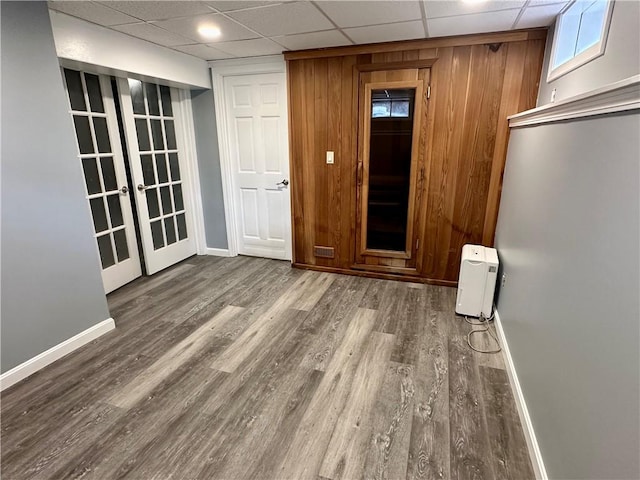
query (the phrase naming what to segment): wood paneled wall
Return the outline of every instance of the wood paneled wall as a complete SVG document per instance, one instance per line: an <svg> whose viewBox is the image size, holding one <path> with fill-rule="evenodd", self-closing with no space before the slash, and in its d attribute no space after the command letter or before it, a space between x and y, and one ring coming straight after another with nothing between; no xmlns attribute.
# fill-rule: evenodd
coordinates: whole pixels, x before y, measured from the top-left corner
<svg viewBox="0 0 640 480"><path fill-rule="evenodd" d="M285 54L288 64L292 206L294 245L294 265L303 267L354 272L356 232L356 186L358 171L358 65L403 62L420 59L435 59L430 72L431 95L428 105L424 151L426 166L419 193L427 199L419 226L418 272L423 280L444 284L456 283L462 246L467 243L493 244L508 137L507 116L535 107L547 31L538 30L339 48ZM314 256L314 246L334 247L334 258L322 258ZM335 165L326 165L326 151L335 151Z"/></svg>

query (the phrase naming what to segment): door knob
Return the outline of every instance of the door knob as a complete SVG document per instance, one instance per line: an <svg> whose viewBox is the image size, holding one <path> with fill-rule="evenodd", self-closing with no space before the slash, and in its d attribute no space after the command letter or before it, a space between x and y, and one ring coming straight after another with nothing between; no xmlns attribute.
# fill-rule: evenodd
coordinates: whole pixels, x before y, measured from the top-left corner
<svg viewBox="0 0 640 480"><path fill-rule="evenodd" d="M129 189L126 185L122 187L119 191L123 194L124 194L128 193Z"/></svg>
<svg viewBox="0 0 640 480"><path fill-rule="evenodd" d="M144 191L150 187L147 186L142 184L138 184L137 187L138 190L140 191Z"/></svg>
<svg viewBox="0 0 640 480"><path fill-rule="evenodd" d="M276 185L278 186L282 185L283 186L288 186L289 182L287 179L285 179L282 181L277 183Z"/></svg>

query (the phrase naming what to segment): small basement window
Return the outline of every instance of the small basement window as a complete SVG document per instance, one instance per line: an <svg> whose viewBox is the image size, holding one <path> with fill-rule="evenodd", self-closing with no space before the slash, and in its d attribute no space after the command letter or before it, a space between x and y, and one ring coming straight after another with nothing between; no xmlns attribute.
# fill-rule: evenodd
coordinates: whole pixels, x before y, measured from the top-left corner
<svg viewBox="0 0 640 480"><path fill-rule="evenodd" d="M598 57L604 53L609 27L613 5L613 0L574 0L558 15L554 37L548 76L547 81L553 80L573 70Z"/></svg>

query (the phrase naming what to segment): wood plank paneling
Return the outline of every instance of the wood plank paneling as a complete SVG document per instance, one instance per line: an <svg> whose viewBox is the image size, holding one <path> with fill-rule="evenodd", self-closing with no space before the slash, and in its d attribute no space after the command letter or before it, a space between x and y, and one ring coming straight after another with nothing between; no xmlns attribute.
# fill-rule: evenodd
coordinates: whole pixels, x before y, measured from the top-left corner
<svg viewBox="0 0 640 480"><path fill-rule="evenodd" d="M482 242L486 204L495 144L506 59L506 48L501 48L496 52L490 52L486 44L470 47L471 53L468 89L458 172L468 172L467 175L456 175L458 179L455 192L454 222L449 243L449 252L445 272L445 277L450 278L457 273L460 261L460 255L463 245L468 243L477 244Z"/></svg>
<svg viewBox="0 0 640 480"><path fill-rule="evenodd" d="M284 52L285 60L295 60L369 54L393 52L410 50L460 46L524 41L531 40L544 40L547 36L547 28L539 28L516 31L480 34L464 35L417 40L388 42L374 44L316 49L288 52Z"/></svg>
<svg viewBox="0 0 640 480"><path fill-rule="evenodd" d="M313 91L314 113L313 119L314 125L314 137L311 149L313 158L319 160L311 162L314 178L314 188L323 193L327 200L320 202L314 202L315 210L315 217L318 222L314 238L318 245L329 245L329 230L333 229L332 220L329 215L330 202L328 201L330 197L329 184L329 171L325 162L320 161L324 158L328 147L328 121L329 113L332 109L327 96L328 74L328 58L315 61L313 80L314 87ZM319 265L328 265L331 260L315 257L315 263Z"/></svg>
<svg viewBox="0 0 640 480"><path fill-rule="evenodd" d="M292 188L304 180L302 159L298 156L302 154L302 140L305 121L303 95L304 74L302 68L303 62L293 62L288 64L289 125L291 196L292 205L296 207L291 209L292 225L292 253L294 258L305 259L304 248L305 244L304 239L305 222L304 215L304 192L302 188Z"/></svg>
<svg viewBox="0 0 640 480"><path fill-rule="evenodd" d="M303 137L302 154L300 158L303 168L303 175L301 179L304 183L304 189L307 191L303 198L306 215L304 216L305 226L303 243L304 247L304 254L306 258L313 258L310 247L314 242L318 224L322 219L317 217L315 209L316 171L315 138L317 129L325 127L315 119L315 73L316 61L308 60L303 63L304 74L306 78L303 82L303 101L305 113L302 118L303 124ZM309 178L314 178L313 182L304 181Z"/></svg>
<svg viewBox="0 0 640 480"><path fill-rule="evenodd" d="M359 120L361 76L366 74L373 82L379 77L389 80L404 74L397 72L375 72L376 64L393 64L396 71L403 62L433 59L432 67L423 69L431 87L431 100L424 99L419 161L425 171L419 173L415 196L417 212L413 242L418 242L413 279L417 274L425 281L448 284L457 280L461 248L466 243L493 244L508 137L507 116L535 106L545 40L540 30L526 31L355 47L312 52L287 53L289 82L294 251L294 265L350 273L370 268L369 274L409 276L410 272L395 259L357 259L356 236L359 199L357 184L361 175L362 164L358 160L360 124ZM317 245L335 248L335 258L315 258L312 248ZM326 151L335 151L335 165L326 165ZM501 44L495 53L489 47L489 43ZM368 73L358 71L357 65L365 65Z"/></svg>
<svg viewBox="0 0 640 480"><path fill-rule="evenodd" d="M523 61L528 45L524 41L507 45L508 50L504 78L504 84L502 89L501 108L498 118L496 141L493 158L484 224L483 238L482 243L486 245L493 244L499 204L500 194L508 141L509 131L507 117L518 111L524 70L525 66Z"/></svg>
<svg viewBox="0 0 640 480"><path fill-rule="evenodd" d="M345 131L342 125L343 116L340 102L342 87L342 66L343 58L328 58L328 67L327 102L328 106L327 123L327 131L332 130L335 134L327 136L327 151L334 151L334 157L340 158L342 151L342 137ZM340 175L339 168L334 165L326 165L331 168L326 169L328 177L327 182L327 213L330 224L326 235L328 245L340 245L341 237L341 215L333 215L333 209L340 209L342 204L342 198L340 186Z"/></svg>
<svg viewBox="0 0 640 480"><path fill-rule="evenodd" d="M432 86L432 98L434 105L434 129L430 162L430 179L428 187L427 214L427 225L424 233L425 239L426 258L423 273L430 278L445 278L445 270L452 230L456 222L453 217L455 205L455 197L453 193L456 187L460 151L469 82L470 47L458 47L453 49L442 49L439 61L434 67L434 80Z"/></svg>

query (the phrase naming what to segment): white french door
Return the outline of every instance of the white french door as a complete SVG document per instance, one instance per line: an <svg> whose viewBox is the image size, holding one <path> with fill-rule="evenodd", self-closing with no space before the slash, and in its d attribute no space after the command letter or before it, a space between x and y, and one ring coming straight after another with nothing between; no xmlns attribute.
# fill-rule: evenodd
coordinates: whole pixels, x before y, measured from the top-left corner
<svg viewBox="0 0 640 480"><path fill-rule="evenodd" d="M101 263L104 289L107 294L141 275L141 266L138 251L129 190L120 139L112 90L109 78L69 69L63 69L63 76L75 129L79 155L85 180L86 196L90 208L94 226L94 233Z"/></svg>
<svg viewBox="0 0 640 480"><path fill-rule="evenodd" d="M178 89L132 79L118 78L118 84L132 176L140 231L147 274L153 274L196 253L196 244L192 217L191 192L187 192L185 148Z"/></svg>
<svg viewBox="0 0 640 480"><path fill-rule="evenodd" d="M278 259L291 259L291 227L289 181L288 126L286 96L286 78L284 73L258 74L230 76L224 76L225 104L226 108L235 213L236 236L238 253Z"/></svg>

